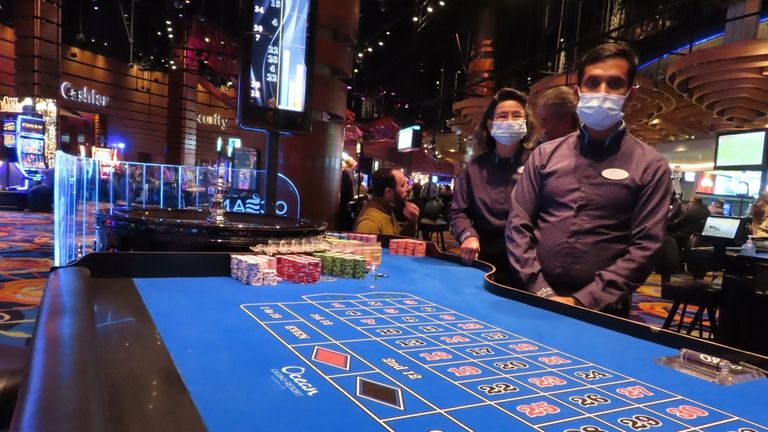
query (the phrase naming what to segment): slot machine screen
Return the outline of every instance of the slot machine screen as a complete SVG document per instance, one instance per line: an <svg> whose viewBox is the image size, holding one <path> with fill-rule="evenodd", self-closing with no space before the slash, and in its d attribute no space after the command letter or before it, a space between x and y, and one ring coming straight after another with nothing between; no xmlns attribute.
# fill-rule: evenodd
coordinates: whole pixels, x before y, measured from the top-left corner
<svg viewBox="0 0 768 432"><path fill-rule="evenodd" d="M44 141L37 139L32 139L21 137L19 137L18 142L20 149L21 153L38 154L43 154L43 147Z"/></svg>

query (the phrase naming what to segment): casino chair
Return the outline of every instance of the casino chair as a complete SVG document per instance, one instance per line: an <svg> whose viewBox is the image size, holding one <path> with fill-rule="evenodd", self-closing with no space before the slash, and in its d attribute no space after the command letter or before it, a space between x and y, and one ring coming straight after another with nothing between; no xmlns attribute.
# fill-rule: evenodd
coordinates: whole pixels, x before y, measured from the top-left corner
<svg viewBox="0 0 768 432"><path fill-rule="evenodd" d="M439 198L435 197L429 199L425 204L421 214L421 218L419 222L419 228L423 240L432 241L432 234L437 234L437 238L441 250L445 252L445 244L444 233L448 228L448 223L442 217L444 209L443 203Z"/></svg>
<svg viewBox="0 0 768 432"><path fill-rule="evenodd" d="M665 234L663 238L661 247L657 253L656 260L656 273L660 275L662 282L669 282L673 273L678 273L681 267L680 252L677 244L673 236L669 234Z"/></svg>
<svg viewBox="0 0 768 432"><path fill-rule="evenodd" d="M697 310L687 327L686 334L691 335L698 327L698 337L704 337L704 313L708 314L706 320L709 324L709 333L708 338L713 339L717 336L718 327L717 320L718 309L720 305L720 299L721 289L703 281L695 280L691 281L666 281L662 283L661 298L674 301L662 327L664 329L670 329L674 321L677 320L676 331L682 333L687 310L689 306L696 306Z"/></svg>
<svg viewBox="0 0 768 432"><path fill-rule="evenodd" d="M352 200L346 203L344 211L342 215L341 229L343 230L352 231L356 220L362 209L369 199L369 194L359 194Z"/></svg>

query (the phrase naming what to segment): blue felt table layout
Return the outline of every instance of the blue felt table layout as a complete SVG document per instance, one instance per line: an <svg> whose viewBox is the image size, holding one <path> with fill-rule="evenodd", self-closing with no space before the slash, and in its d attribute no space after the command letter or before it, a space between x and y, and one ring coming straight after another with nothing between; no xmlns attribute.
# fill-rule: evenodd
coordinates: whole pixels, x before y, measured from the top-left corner
<svg viewBox="0 0 768 432"><path fill-rule="evenodd" d="M482 287L482 271L434 259L386 255L380 270L390 276L375 282L341 279L308 285L281 283L275 287L250 287L228 278L135 279L138 289L207 427L213 431L381 430L404 431L509 431L526 430L591 432L608 431L675 431L686 430L743 432L768 430L768 380L763 380L724 388L655 364L654 358L675 354L675 350L489 294Z"/></svg>

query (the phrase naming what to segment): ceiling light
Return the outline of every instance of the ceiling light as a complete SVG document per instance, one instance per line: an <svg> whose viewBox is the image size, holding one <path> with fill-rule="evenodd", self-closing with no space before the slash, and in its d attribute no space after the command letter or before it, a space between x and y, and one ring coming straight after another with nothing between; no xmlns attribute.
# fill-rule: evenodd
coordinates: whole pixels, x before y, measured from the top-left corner
<svg viewBox="0 0 768 432"><path fill-rule="evenodd" d="M358 57L363 57L363 53L361 51L359 54L358 52Z"/></svg>
<svg viewBox="0 0 768 432"><path fill-rule="evenodd" d="M94 5L93 8L95 10L99 10L99 9L98 5Z"/></svg>
<svg viewBox="0 0 768 432"><path fill-rule="evenodd" d="M176 67L175 65L171 67L172 70L176 70L177 69L177 65Z"/></svg>
<svg viewBox="0 0 768 432"><path fill-rule="evenodd" d="M367 49L368 52L373 52L373 48L369 47Z"/></svg>
<svg viewBox="0 0 768 432"><path fill-rule="evenodd" d="M204 40L206 43L210 42L210 38L209 37L205 37Z"/></svg>
<svg viewBox="0 0 768 432"><path fill-rule="evenodd" d="M173 30L173 28L172 27L168 27L167 30L168 32L172 32Z"/></svg>
<svg viewBox="0 0 768 432"><path fill-rule="evenodd" d="M390 31L386 31L386 35L390 35L392 33Z"/></svg>
<svg viewBox="0 0 768 432"><path fill-rule="evenodd" d="M438 2L440 6L445 6L445 2L441 0Z"/></svg>
<svg viewBox="0 0 768 432"><path fill-rule="evenodd" d="M417 16L413 16L412 19L413 22L418 22L418 20L419 20Z"/></svg>
<svg viewBox="0 0 768 432"><path fill-rule="evenodd" d="M356 68L352 71L355 73L358 73L359 71L360 70Z"/></svg>
<svg viewBox="0 0 768 432"><path fill-rule="evenodd" d="M158 30L157 35L161 35L162 34L160 30L159 32Z"/></svg>
<svg viewBox="0 0 768 432"><path fill-rule="evenodd" d="M170 20L166 20L165 22L168 26L169 24L170 26L171 22Z"/></svg>
<svg viewBox="0 0 768 432"><path fill-rule="evenodd" d="M173 34L169 34L168 37L168 38L172 39L173 38Z"/></svg>
<svg viewBox="0 0 768 432"><path fill-rule="evenodd" d="M430 13L431 13L435 10L430 6L427 7L427 12Z"/></svg>
<svg viewBox="0 0 768 432"><path fill-rule="evenodd" d="M225 45L225 42L223 41L220 42L221 45Z"/></svg>
<svg viewBox="0 0 768 432"><path fill-rule="evenodd" d="M383 46L385 44L381 41L379 41L378 44L379 46Z"/></svg>

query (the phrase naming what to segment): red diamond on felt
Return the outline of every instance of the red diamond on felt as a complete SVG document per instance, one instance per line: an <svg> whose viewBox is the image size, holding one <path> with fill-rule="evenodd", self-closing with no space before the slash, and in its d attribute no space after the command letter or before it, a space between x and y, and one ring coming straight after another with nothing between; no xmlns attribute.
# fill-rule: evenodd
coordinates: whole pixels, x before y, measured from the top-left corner
<svg viewBox="0 0 768 432"><path fill-rule="evenodd" d="M312 359L315 361L336 367L345 370L349 370L350 360L350 356L347 354L338 352L322 347L316 346L313 352Z"/></svg>

